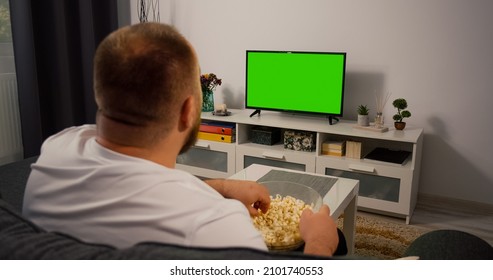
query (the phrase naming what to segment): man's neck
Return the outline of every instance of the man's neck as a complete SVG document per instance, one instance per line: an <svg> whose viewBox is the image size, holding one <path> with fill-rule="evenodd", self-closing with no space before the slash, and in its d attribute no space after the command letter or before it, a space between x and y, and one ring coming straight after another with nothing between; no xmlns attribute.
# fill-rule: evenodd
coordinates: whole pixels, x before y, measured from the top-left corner
<svg viewBox="0 0 493 280"><path fill-rule="evenodd" d="M159 149L152 149L122 145L113 143L107 140L102 137L98 136L96 139L97 142L104 147L115 152L129 156L148 160L167 167L170 168L174 168L176 163L176 156L173 158L168 156L170 152L166 153L160 152Z"/></svg>
<svg viewBox="0 0 493 280"><path fill-rule="evenodd" d="M104 147L115 152L134 157L145 159L170 168L174 168L176 163L176 158L181 147L178 146L177 141L170 141L175 138L169 137L166 139L162 139L154 143L140 143L143 141L137 141L138 138L132 138L140 132L133 127L131 127L114 121L103 116L99 115L97 119L97 134L96 141Z"/></svg>

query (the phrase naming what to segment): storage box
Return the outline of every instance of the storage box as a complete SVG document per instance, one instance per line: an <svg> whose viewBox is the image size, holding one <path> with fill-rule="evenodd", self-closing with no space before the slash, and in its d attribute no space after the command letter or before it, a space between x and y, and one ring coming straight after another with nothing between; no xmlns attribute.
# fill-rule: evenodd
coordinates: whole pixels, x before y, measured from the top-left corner
<svg viewBox="0 0 493 280"><path fill-rule="evenodd" d="M273 145L277 143L281 140L281 129L279 128L268 127L262 126L256 126L252 128L251 139L252 142L258 144L269 145Z"/></svg>
<svg viewBox="0 0 493 280"><path fill-rule="evenodd" d="M311 152L315 151L316 147L316 133L312 132L305 131L291 130L286 130L284 133L284 148L297 151L304 151Z"/></svg>

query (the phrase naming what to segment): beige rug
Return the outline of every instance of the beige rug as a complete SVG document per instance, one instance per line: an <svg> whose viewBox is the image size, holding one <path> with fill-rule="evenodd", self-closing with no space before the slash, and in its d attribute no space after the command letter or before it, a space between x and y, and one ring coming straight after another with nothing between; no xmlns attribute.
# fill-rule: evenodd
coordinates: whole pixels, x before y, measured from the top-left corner
<svg viewBox="0 0 493 280"><path fill-rule="evenodd" d="M393 222L375 217L358 214L356 218L355 251L355 255L365 257L380 259L394 259L402 257L405 251L411 242L427 231L404 223L404 221L400 222ZM342 219L338 219L338 223L339 227L342 227Z"/></svg>

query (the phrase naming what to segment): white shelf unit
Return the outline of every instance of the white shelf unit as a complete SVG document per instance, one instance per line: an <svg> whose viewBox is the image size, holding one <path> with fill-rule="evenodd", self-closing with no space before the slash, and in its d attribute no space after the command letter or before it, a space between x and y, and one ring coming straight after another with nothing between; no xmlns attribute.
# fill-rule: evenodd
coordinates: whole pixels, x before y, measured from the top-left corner
<svg viewBox="0 0 493 280"><path fill-rule="evenodd" d="M252 110L232 110L232 115L227 117L215 116L210 113L202 113L202 119L232 123L236 124L236 143L223 143L201 140L188 152L180 157L177 167L188 171L198 176L213 178L226 178L254 163L286 168L303 171L349 178L360 180L360 190L358 200L358 207L363 210L405 218L408 224L416 204L420 171L423 137L423 129L409 126L403 131L398 131L392 128L383 133L364 130L355 128L356 122L343 121L330 125L327 118L267 111L263 111L259 116L248 117ZM362 143L362 156L377 147L381 147L408 151L412 154L404 165L398 165L381 162L334 156L327 156L322 154L322 143L329 140L338 141L357 141ZM282 138L285 129L307 131L316 133L316 149L312 152L295 151L284 149ZM281 142L272 146L252 143L251 138L251 131L254 126L263 126L281 128Z"/></svg>
<svg viewBox="0 0 493 280"><path fill-rule="evenodd" d="M196 144L187 152L178 156L176 167L189 172L197 176L207 178L226 178L236 174L235 163L235 145L232 143L223 143L211 141L198 140Z"/></svg>

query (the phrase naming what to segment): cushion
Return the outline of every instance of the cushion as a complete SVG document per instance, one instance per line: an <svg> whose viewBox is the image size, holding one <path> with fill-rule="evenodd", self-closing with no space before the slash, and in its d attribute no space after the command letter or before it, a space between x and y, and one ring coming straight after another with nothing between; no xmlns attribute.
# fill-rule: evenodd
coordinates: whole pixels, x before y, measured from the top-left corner
<svg viewBox="0 0 493 280"><path fill-rule="evenodd" d="M25 219L13 210L11 205L0 199L0 259L90 259L105 258L108 254L114 250L112 247L85 243L72 237L61 234L47 232Z"/></svg>
<svg viewBox="0 0 493 280"><path fill-rule="evenodd" d="M423 235L414 240L405 252L405 256L419 256L420 259L427 260L489 260L493 259L493 247L484 240L476 236L462 231L454 230L436 230Z"/></svg>
<svg viewBox="0 0 493 280"><path fill-rule="evenodd" d="M29 175L31 171L31 164L37 160L37 157L33 157L12 163L7 164L0 167L0 198L1 198L7 201L18 211L22 211L22 205L25 188Z"/></svg>

